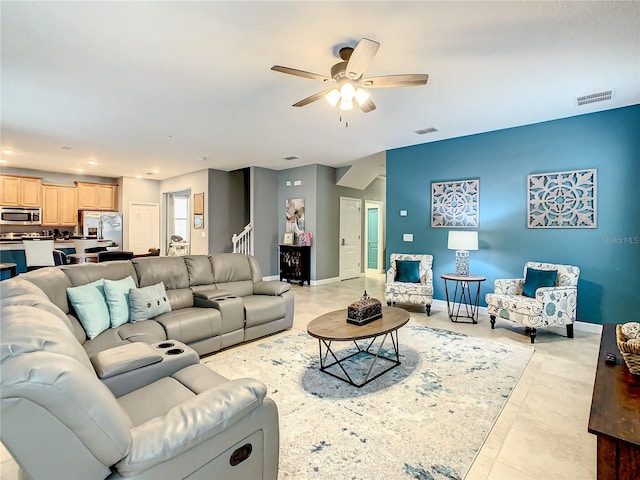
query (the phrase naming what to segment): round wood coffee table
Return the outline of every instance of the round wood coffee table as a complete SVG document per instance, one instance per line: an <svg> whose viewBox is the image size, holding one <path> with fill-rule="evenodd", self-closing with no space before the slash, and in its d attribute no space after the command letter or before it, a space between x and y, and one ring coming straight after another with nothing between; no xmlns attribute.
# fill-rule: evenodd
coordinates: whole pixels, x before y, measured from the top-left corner
<svg viewBox="0 0 640 480"><path fill-rule="evenodd" d="M308 334L318 339L320 358L320 371L360 388L381 375L401 364L399 357L398 329L405 325L409 321L410 315L406 310L395 307L382 307L382 318L361 326L346 323L347 313L346 309L334 311L320 316L310 322L307 328ZM370 365L364 378L361 382L355 382L352 377L347 371L347 360L358 355L367 355L372 357ZM353 342L357 350L353 353L339 358L330 346L334 342ZM388 357L381 354L383 346L388 336L392 340L393 356ZM391 363L389 367L371 376L372 370L379 359ZM340 376L327 369L337 365L345 376ZM375 352L370 351L377 338L383 337ZM368 340L368 345L364 349L356 342L360 340ZM329 355L334 359L330 363L326 363Z"/></svg>

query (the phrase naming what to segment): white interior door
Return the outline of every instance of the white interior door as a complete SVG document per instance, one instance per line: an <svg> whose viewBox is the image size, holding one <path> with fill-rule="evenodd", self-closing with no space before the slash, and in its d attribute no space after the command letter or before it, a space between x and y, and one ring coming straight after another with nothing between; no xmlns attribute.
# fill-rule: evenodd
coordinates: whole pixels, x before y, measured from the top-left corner
<svg viewBox="0 0 640 480"><path fill-rule="evenodd" d="M131 202L129 209L129 237L128 241L129 249L135 254L141 254L148 253L149 248L160 248L160 233L159 222L160 218L159 207L158 203L143 203Z"/></svg>
<svg viewBox="0 0 640 480"><path fill-rule="evenodd" d="M361 240L361 200L347 197L340 197L340 280L358 277L362 271L361 264L362 238Z"/></svg>

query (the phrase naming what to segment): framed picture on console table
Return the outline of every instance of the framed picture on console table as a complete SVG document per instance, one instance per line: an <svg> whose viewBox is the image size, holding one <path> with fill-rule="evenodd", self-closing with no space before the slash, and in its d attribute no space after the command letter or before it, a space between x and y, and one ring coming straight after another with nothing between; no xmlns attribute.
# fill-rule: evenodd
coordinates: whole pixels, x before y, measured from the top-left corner
<svg viewBox="0 0 640 480"><path fill-rule="evenodd" d="M283 245L293 245L294 243L294 232L285 232L283 236Z"/></svg>

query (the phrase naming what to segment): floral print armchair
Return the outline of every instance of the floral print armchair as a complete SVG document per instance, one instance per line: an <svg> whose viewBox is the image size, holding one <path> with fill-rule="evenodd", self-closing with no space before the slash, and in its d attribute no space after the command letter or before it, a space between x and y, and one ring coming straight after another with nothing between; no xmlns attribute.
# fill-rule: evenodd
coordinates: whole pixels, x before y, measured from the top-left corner
<svg viewBox="0 0 640 480"><path fill-rule="evenodd" d="M557 275L554 287L537 288L534 299L523 295L523 289L526 278L512 279L495 279L494 292L486 295L487 310L491 320L491 328L494 329L496 317L523 324L529 329L532 344L535 340L537 328L551 326L566 326L567 336L573 339L573 324L576 319L577 297L577 285L580 272L579 268L575 266L534 262L526 262L524 269L525 277L528 267L539 270L557 270Z"/></svg>
<svg viewBox="0 0 640 480"><path fill-rule="evenodd" d="M431 306L433 299L433 280L432 265L433 259L432 255L420 254L400 254L394 253L390 255L390 267L387 272L386 276L385 291L385 299L388 306L398 303L424 305L428 316L430 314ZM419 261L419 283L414 283L400 282L396 281L396 271L397 273L396 261L400 260L408 260Z"/></svg>

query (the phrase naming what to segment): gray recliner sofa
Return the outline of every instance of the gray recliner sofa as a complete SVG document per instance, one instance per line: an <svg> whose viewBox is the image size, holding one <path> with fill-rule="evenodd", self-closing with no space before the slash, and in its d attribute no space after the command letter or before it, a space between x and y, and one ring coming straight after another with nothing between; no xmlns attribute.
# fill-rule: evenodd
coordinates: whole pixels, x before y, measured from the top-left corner
<svg viewBox="0 0 640 480"><path fill-rule="evenodd" d="M176 478L277 479L279 438L277 408L266 395L266 386L254 379L228 380L200 363L198 356L290 327L293 320L293 296L287 283L263 281L255 259L234 253L209 256L143 258L126 261L40 269L0 283L1 312L0 383L1 438L27 478L111 478ZM172 310L152 319L109 328L90 341L68 302L65 289L103 278L118 280L131 275L138 288L163 281Z"/></svg>
<svg viewBox="0 0 640 480"><path fill-rule="evenodd" d="M228 380L199 363L196 352L180 342L162 342L158 344L132 343L106 350L90 358L75 336L69 317L50 301L42 290L29 281L18 278L0 283L2 302L0 361L1 374L0 387L1 439L20 467L23 478L50 479L144 478L148 479L277 478L278 458L278 418L276 405L266 397L266 387L255 379ZM99 379L97 371L105 377L120 379L111 386ZM170 351L179 351L174 362Z"/></svg>
<svg viewBox="0 0 640 480"><path fill-rule="evenodd" d="M50 300L68 316L74 334L90 356L107 349L133 342L154 343L169 339L181 341L191 347L201 356L212 353L224 348L290 328L293 324L294 298L288 283L276 281L263 281L260 268L253 257L240 254L225 253L221 254L178 257L148 257L122 261L43 268L20 275L19 278L28 280L42 289ZM67 288L84 285L99 279L120 280L131 275L137 287L145 287L163 282L172 311L151 319L107 329L94 338L89 339L67 298Z"/></svg>

